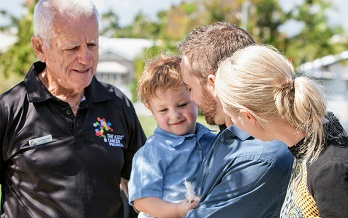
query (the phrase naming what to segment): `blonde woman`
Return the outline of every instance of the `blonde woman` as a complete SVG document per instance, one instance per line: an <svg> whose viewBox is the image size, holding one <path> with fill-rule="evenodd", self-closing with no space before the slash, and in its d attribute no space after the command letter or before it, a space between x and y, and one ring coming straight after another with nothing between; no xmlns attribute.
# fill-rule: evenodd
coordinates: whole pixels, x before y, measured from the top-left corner
<svg viewBox="0 0 348 218"><path fill-rule="evenodd" d="M348 217L348 159L348 136L336 117L331 113L326 111L326 105L321 87L312 79L301 76L297 77L291 64L286 58L273 48L260 45L254 45L237 51L234 55L221 62L218 69L215 82L215 93L222 103L224 111L230 116L233 123L251 135L264 141L279 140L287 144L290 150L296 158L286 198L282 208L281 217Z"/></svg>

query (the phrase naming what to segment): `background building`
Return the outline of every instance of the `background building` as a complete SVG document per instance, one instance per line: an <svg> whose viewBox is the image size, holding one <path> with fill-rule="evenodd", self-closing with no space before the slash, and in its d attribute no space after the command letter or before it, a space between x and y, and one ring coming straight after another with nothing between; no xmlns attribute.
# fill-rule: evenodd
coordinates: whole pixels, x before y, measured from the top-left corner
<svg viewBox="0 0 348 218"><path fill-rule="evenodd" d="M154 41L146 39L122 38L109 38L100 36L99 41L99 61L97 69L96 76L99 80L116 86L122 90L126 94L128 98L132 99L130 88L132 83L133 83L135 71L134 70L134 62L135 58L140 57L144 57L144 51L148 48L154 46Z"/></svg>
<svg viewBox="0 0 348 218"><path fill-rule="evenodd" d="M318 80L320 82L327 94L327 104L328 110L332 111L339 119L346 130L348 130L348 51L344 51L336 55L329 55L301 65L298 71L303 74L311 77Z"/></svg>

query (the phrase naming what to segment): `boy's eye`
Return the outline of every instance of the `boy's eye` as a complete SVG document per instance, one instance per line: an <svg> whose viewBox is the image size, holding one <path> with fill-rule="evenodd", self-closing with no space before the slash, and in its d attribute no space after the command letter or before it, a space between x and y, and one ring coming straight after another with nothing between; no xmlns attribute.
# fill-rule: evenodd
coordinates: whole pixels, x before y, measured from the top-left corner
<svg viewBox="0 0 348 218"><path fill-rule="evenodd" d="M165 112L169 109L161 109L160 112Z"/></svg>
<svg viewBox="0 0 348 218"><path fill-rule="evenodd" d="M178 105L178 107L184 107L188 105L188 103L186 103Z"/></svg>

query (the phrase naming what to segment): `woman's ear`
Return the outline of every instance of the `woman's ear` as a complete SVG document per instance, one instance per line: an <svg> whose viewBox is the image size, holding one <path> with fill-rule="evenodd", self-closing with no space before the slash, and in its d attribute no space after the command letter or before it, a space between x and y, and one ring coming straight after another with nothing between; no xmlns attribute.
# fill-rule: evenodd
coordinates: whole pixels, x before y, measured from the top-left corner
<svg viewBox="0 0 348 218"><path fill-rule="evenodd" d="M239 111L239 115L244 121L248 121L254 125L256 125L257 120L251 113L244 109L240 109Z"/></svg>

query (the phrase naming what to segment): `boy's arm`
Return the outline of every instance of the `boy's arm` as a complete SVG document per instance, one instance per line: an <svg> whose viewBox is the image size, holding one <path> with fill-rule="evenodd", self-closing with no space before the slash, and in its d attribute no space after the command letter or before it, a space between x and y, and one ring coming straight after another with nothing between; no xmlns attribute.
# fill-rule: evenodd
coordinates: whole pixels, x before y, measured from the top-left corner
<svg viewBox="0 0 348 218"><path fill-rule="evenodd" d="M198 206L198 202L194 201L189 203L186 199L180 203L173 203L167 202L159 198L155 197L147 197L145 198L141 198L134 200L134 206L137 210L155 217L174 217L181 218L185 217L185 216L189 210L196 208Z"/></svg>

